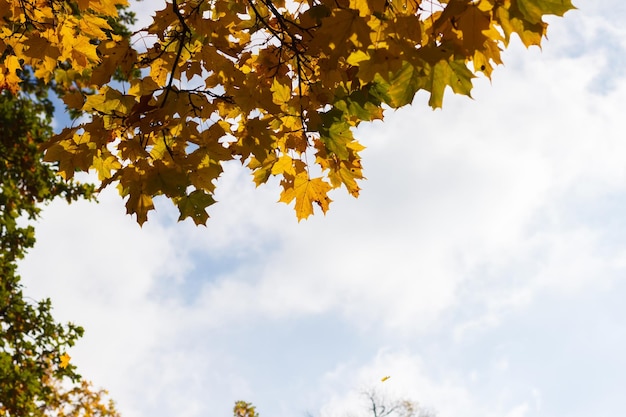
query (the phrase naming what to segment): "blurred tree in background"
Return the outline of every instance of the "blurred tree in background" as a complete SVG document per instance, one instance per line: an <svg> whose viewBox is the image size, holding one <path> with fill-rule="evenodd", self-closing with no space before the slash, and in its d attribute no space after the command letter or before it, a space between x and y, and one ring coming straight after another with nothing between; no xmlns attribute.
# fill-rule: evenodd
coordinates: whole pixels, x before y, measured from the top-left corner
<svg viewBox="0 0 626 417"><path fill-rule="evenodd" d="M24 295L17 269L17 263L35 243L35 231L32 223L39 217L42 206L57 198L62 198L69 202L82 198L90 200L94 198L94 186L64 179L58 175L58 164L44 162L41 146L53 136L52 121L54 113L53 96L63 97L69 91L62 83L46 82L34 76L28 68L20 72L19 91L0 89L0 416L15 417L53 416L58 417L118 417L112 401L106 399L106 391L96 390L78 374L66 351L83 335L83 328L71 323L63 324L54 321L50 299L35 301ZM122 9L118 19L109 19L114 32L127 38L130 34L127 26L133 22L134 14Z"/></svg>

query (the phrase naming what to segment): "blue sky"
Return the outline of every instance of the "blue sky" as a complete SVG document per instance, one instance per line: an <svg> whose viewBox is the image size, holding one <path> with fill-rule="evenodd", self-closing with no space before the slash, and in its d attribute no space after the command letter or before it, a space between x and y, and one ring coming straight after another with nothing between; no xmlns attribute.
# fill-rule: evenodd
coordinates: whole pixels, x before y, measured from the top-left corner
<svg viewBox="0 0 626 417"><path fill-rule="evenodd" d="M504 55L505 66L496 69L492 82L478 78L472 100L447 94L443 110L429 110L426 95L418 95L412 107L388 113L386 121L361 127L357 133L368 149L363 152L366 177L358 201L341 191L334 192L330 212L298 224L291 208L277 202L280 190L274 182L255 189L249 174L235 164L227 166L207 228L176 222L177 214L163 201L142 229L128 216L114 189L101 195L99 204L58 202L47 207L37 227L38 243L20 268L31 297L52 297L57 317L84 325L87 334L69 354L87 378L108 389L125 417L230 415L235 400L253 401L262 417L317 417L369 416L360 392L373 387L391 398L408 398L437 411L440 417L532 417L624 416L623 393L626 386L626 308L622 301L626 288L626 150L623 109L626 102L624 4L609 0L595 3L579 1L564 19L550 19L549 42L527 51L516 42Z"/></svg>

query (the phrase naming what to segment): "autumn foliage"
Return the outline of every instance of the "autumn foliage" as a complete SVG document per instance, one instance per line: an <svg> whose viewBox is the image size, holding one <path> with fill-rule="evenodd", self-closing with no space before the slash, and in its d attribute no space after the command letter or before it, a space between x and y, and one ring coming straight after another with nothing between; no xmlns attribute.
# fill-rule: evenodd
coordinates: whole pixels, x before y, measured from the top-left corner
<svg viewBox="0 0 626 417"><path fill-rule="evenodd" d="M570 0L225 0L172 0L154 14L153 22L127 39L113 33L109 20L126 0L0 0L0 86L18 93L26 70L33 77L56 86L70 111L88 114L45 144L47 161L59 162L59 174L69 179L78 171L96 170L103 187L116 184L130 214L135 214L139 224L146 221L156 196L165 195L179 208L181 220L190 217L197 225L207 222L206 208L214 203L215 186L226 162L236 159L249 168L257 186L274 176L279 178L282 189L280 201L294 204L298 220L311 215L316 204L324 213L330 206L329 190L343 186L352 196L358 196L363 175L360 154L363 147L353 136L354 128L362 122L383 118L383 110L410 104L419 90L427 91L432 108L441 107L445 89L469 96L477 72L489 77L513 35L517 35L526 46L539 45L546 32L545 14L562 15L573 7Z"/></svg>

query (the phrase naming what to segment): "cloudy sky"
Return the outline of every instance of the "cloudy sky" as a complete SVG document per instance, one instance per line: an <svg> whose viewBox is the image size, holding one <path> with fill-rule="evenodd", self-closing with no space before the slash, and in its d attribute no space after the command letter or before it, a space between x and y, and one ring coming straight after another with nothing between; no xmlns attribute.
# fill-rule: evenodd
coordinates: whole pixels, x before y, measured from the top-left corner
<svg viewBox="0 0 626 417"><path fill-rule="evenodd" d="M368 417L361 391L374 388L389 398L409 398L445 417L555 417L622 416L626 414L626 304L626 135L624 128L626 97L626 7L621 0L581 1L564 19L550 19L549 42L527 51L515 41L491 81L478 79L472 99L447 95L442 110L429 110L426 95L418 95L412 107L387 114L386 121L363 126L357 134L368 148L363 153L367 178L358 201L342 190L334 191L330 212L297 224L292 208L279 203L276 182L255 189L249 174L236 165L227 165L207 228L176 222L176 211L163 200L142 230L128 215L114 189L101 195L99 203L51 204L37 226L38 242L20 269L32 298L52 297L57 319L84 325L87 334L69 354L84 376L110 391L124 417L171 417L230 416L233 402L242 398L255 404L262 417Z"/></svg>

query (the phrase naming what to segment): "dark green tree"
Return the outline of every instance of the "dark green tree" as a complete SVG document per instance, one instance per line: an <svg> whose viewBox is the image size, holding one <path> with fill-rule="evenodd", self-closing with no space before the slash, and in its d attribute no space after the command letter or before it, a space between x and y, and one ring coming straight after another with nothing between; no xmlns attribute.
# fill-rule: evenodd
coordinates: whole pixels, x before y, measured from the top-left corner
<svg viewBox="0 0 626 417"><path fill-rule="evenodd" d="M67 351L83 333L83 328L72 323L62 324L53 319L50 299L36 301L25 297L16 264L36 242L32 222L39 217L42 206L59 197L71 202L83 197L89 200L94 198L94 185L63 180L57 173L57 165L43 162L41 145L53 135L51 124L55 106L49 96L63 97L67 92L65 86L53 82L46 84L32 76L26 67L21 74L20 92L15 94L8 90L0 90L0 416L12 417L67 416L118 416L112 402L104 401L105 391L94 390L77 372L76 368L68 359ZM110 22L115 34L130 36L128 25L133 22L134 14L122 9L119 19ZM79 112L72 112L71 117L77 117Z"/></svg>
<svg viewBox="0 0 626 417"><path fill-rule="evenodd" d="M102 402L103 391L93 391L87 382L83 381L73 365L66 363L66 352L83 333L83 329L71 323L61 324L55 321L51 313L51 303L48 298L34 303L24 296L16 264L35 243L34 229L30 221L38 217L42 205L58 197L71 201L81 198L92 199L94 186L65 181L56 175L55 166L42 161L39 145L53 133L50 125L53 108L45 93L15 96L5 90L0 95L0 359L0 417L86 415L117 416L114 406Z"/></svg>

